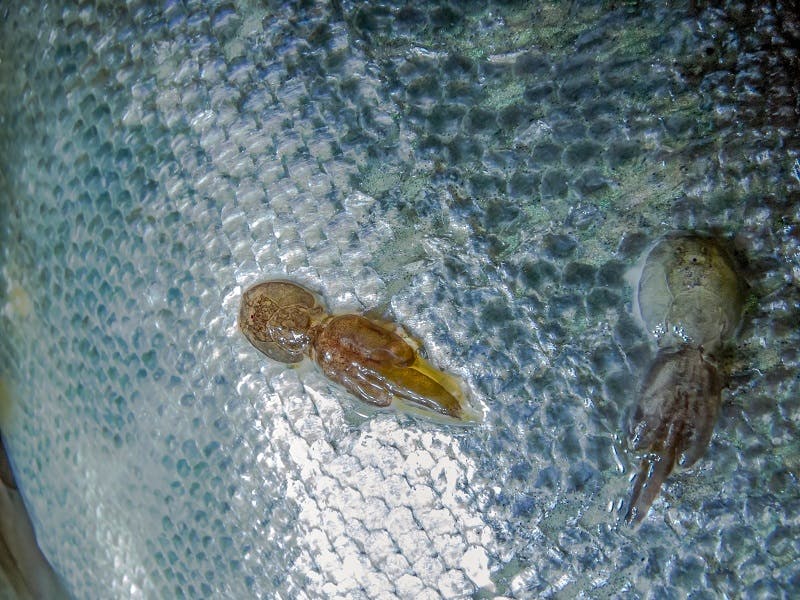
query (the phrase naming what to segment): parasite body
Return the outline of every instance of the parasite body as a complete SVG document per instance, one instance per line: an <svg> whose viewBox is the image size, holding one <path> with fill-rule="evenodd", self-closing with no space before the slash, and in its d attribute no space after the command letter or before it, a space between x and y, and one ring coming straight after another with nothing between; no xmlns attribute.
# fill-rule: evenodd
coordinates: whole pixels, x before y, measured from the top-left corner
<svg viewBox="0 0 800 600"><path fill-rule="evenodd" d="M400 326L355 314L330 315L320 297L302 286L289 281L275 280L260 283L249 288L243 294L239 318L240 329L253 346L273 360L286 363L300 362L306 357L311 358L328 378L342 386L361 400L376 407L392 406L408 412L438 419L461 422L478 421L480 416L469 406L461 381L435 368L418 353L418 345Z"/></svg>
<svg viewBox="0 0 800 600"><path fill-rule="evenodd" d="M634 307L658 347L657 354L644 379L628 430L631 447L642 455L640 470L634 481L626 517L628 523L637 524L645 517L666 478L676 466L683 468L690 467L704 454L711 437L721 402L722 379L717 362L719 352L735 335L740 325L746 294L746 286L737 273L732 258L716 240L695 233L675 233L664 237L651 249L644 262L635 292Z"/></svg>

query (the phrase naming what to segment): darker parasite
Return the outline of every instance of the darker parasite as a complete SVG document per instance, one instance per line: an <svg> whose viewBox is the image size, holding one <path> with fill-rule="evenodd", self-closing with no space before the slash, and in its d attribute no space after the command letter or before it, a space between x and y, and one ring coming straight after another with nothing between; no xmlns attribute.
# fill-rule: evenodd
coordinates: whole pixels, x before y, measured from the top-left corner
<svg viewBox="0 0 800 600"><path fill-rule="evenodd" d="M649 333L657 342L658 352L644 379L628 431L632 448L642 456L641 465L634 482L625 520L636 525L646 516L664 481L675 467L689 468L703 455L709 443L720 407L723 378L718 366L719 353L739 329L747 288L740 278L730 256L715 239L697 234L675 233L662 238L650 251L645 260L636 290L635 306Z"/></svg>

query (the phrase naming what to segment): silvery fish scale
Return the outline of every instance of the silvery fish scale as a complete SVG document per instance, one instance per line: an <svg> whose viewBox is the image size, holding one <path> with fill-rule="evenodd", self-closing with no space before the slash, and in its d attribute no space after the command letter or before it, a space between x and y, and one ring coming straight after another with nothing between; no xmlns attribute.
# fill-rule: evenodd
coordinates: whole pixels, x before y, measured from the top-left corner
<svg viewBox="0 0 800 600"><path fill-rule="evenodd" d="M771 5L746 11L737 4L558 2L483 5L328 2L132 2L127 3L11 5L0 8L0 427L43 551L75 598L110 597L329 598L600 597L789 595L798 583L798 372L799 182L791 169L798 157L796 20ZM630 316L631 290L622 275L650 243L668 230L698 228L728 236L749 264L754 290L717 426L703 465L671 479L638 533L621 523L620 509L637 462L624 448L624 417L650 355L647 337ZM457 428L393 413L371 413L309 366L294 368L265 359L237 332L236 319L242 289L269 278L289 278L321 293L334 311L382 311L422 341L432 363L464 380L487 416L478 427Z"/></svg>

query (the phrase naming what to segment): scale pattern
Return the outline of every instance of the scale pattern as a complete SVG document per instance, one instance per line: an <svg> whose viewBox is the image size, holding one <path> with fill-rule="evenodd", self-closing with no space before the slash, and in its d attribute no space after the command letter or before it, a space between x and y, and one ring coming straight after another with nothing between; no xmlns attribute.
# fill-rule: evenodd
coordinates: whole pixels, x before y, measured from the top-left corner
<svg viewBox="0 0 800 600"><path fill-rule="evenodd" d="M800 585L799 388L800 237L797 22L777 2L766 6L636 2L440 3L227 1L17 3L0 8L0 423L43 550L73 597L365 598L787 596ZM631 292L622 275L645 248L667 230L711 228L733 237L757 294L730 362L733 375L706 458L696 469L672 478L638 533L620 525L620 510L637 463L624 446L624 419L652 350L629 313ZM392 413L360 415L360 405L311 368L288 369L255 353L235 325L242 289L270 277L311 283L336 310L383 309L425 343L432 363L461 377L488 411L484 426L461 430Z"/></svg>

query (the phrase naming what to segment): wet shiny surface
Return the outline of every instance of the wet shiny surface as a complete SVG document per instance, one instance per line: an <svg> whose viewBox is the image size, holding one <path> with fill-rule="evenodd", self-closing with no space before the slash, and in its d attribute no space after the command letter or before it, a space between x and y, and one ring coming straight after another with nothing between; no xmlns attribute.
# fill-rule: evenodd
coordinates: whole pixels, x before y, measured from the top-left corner
<svg viewBox="0 0 800 600"><path fill-rule="evenodd" d="M796 54L797 24L781 4L723 3L691 10L688 2L561 2L466 4L319 2L130 2L122 4L8 3L0 12L0 375L15 392L0 415L6 446L43 551L75 597L364 598L790 596L798 586L800 367L800 261ZM731 374L707 453L690 472L672 474L637 532L624 525L625 499L640 461L627 451L627 414L654 355L649 334L631 316L633 290L622 276L647 247L670 230L717 230L750 262L746 274L756 293L728 368ZM455 428L391 412L360 418L356 402L307 360L290 369L257 353L237 328L242 291L268 277L308 283L335 309L356 314L379 306L425 343L431 364L464 380L488 413L480 427Z"/></svg>

